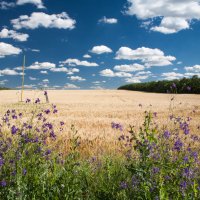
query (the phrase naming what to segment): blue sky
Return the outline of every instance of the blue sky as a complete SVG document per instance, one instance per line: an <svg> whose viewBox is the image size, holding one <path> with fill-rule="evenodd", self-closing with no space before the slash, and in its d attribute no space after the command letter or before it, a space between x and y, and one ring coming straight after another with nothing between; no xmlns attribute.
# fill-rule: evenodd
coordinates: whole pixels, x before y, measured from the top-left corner
<svg viewBox="0 0 200 200"><path fill-rule="evenodd" d="M128 83L134 83L165 79L169 80L177 78L190 77L196 74L200 77L200 58L199 54L200 50L200 0L189 1L185 0L87 0L26 0L6 1L0 0L0 86L6 86L14 88L20 87L21 83L21 67L24 54L26 56L25 87L31 89L37 88L74 89L102 89L100 88L112 89Z"/></svg>

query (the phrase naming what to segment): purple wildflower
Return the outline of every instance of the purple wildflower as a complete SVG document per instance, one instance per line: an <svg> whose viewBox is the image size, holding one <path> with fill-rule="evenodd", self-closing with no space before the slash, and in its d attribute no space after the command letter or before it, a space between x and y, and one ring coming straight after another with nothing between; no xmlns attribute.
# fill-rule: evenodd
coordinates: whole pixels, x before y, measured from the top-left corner
<svg viewBox="0 0 200 200"><path fill-rule="evenodd" d="M196 152L191 152L191 156L196 159L198 158L198 153Z"/></svg>
<svg viewBox="0 0 200 200"><path fill-rule="evenodd" d="M51 150L49 148L45 153L46 156L50 154L51 154Z"/></svg>
<svg viewBox="0 0 200 200"><path fill-rule="evenodd" d="M111 125L113 129L117 129L118 130L123 131L123 126L122 125L118 123L112 122Z"/></svg>
<svg viewBox="0 0 200 200"><path fill-rule="evenodd" d="M23 172L24 177L27 173L27 171L24 167Z"/></svg>
<svg viewBox="0 0 200 200"><path fill-rule="evenodd" d="M183 176L184 176L188 178L192 175L192 171L187 167L188 168L184 168L183 172Z"/></svg>
<svg viewBox="0 0 200 200"><path fill-rule="evenodd" d="M10 173L12 174L10 175L14 176L18 173L15 171L14 171Z"/></svg>
<svg viewBox="0 0 200 200"><path fill-rule="evenodd" d="M28 125L27 128L28 129L32 129L32 125Z"/></svg>
<svg viewBox="0 0 200 200"><path fill-rule="evenodd" d="M44 95L46 96L47 95L47 91L44 91Z"/></svg>
<svg viewBox="0 0 200 200"><path fill-rule="evenodd" d="M61 126L64 126L64 122L62 120L60 123Z"/></svg>
<svg viewBox="0 0 200 200"><path fill-rule="evenodd" d="M26 100L26 104L27 103L31 102L31 100L27 98Z"/></svg>
<svg viewBox="0 0 200 200"><path fill-rule="evenodd" d="M97 158L96 157L92 157L90 160L91 163L93 163L97 161Z"/></svg>
<svg viewBox="0 0 200 200"><path fill-rule="evenodd" d="M192 88L189 86L187 86L187 90L190 91L191 91Z"/></svg>
<svg viewBox="0 0 200 200"><path fill-rule="evenodd" d="M15 127L17 126L13 125L11 129L11 132L14 136L18 131L19 129Z"/></svg>
<svg viewBox="0 0 200 200"><path fill-rule="evenodd" d="M119 141L124 140L125 140L125 136L123 135L121 135L118 139Z"/></svg>
<svg viewBox="0 0 200 200"><path fill-rule="evenodd" d="M189 128L189 124L186 122L180 122L180 127L183 131L185 135L188 135L190 131Z"/></svg>
<svg viewBox="0 0 200 200"><path fill-rule="evenodd" d="M39 133L41 131L39 130L41 129L37 128L34 130Z"/></svg>
<svg viewBox="0 0 200 200"><path fill-rule="evenodd" d="M183 144L181 140L180 139L180 138L177 140L176 141L174 144L174 149L178 151L180 151L183 146Z"/></svg>
<svg viewBox="0 0 200 200"><path fill-rule="evenodd" d="M159 173L160 169L158 167L154 167L152 170L153 173L155 174Z"/></svg>
<svg viewBox="0 0 200 200"><path fill-rule="evenodd" d="M186 189L187 188L187 184L186 181L182 181L180 184L181 189Z"/></svg>
<svg viewBox="0 0 200 200"><path fill-rule="evenodd" d="M173 83L172 86L172 88L176 88L177 87L175 83Z"/></svg>
<svg viewBox="0 0 200 200"><path fill-rule="evenodd" d="M51 131L50 133L50 137L56 139L56 135L55 135L54 131Z"/></svg>
<svg viewBox="0 0 200 200"><path fill-rule="evenodd" d="M3 166L4 162L3 158L0 156L0 167Z"/></svg>
<svg viewBox="0 0 200 200"><path fill-rule="evenodd" d="M55 109L53 110L53 114L55 114L59 111L56 109Z"/></svg>
<svg viewBox="0 0 200 200"><path fill-rule="evenodd" d="M189 160L187 156L186 155L183 159L185 163L186 161L186 164Z"/></svg>
<svg viewBox="0 0 200 200"><path fill-rule="evenodd" d="M12 115L12 119L17 119L17 116L16 115Z"/></svg>
<svg viewBox="0 0 200 200"><path fill-rule="evenodd" d="M50 110L48 109L44 111L47 115L50 113Z"/></svg>
<svg viewBox="0 0 200 200"><path fill-rule="evenodd" d="M120 188L123 189L127 189L128 188L128 184L124 181L120 183Z"/></svg>
<svg viewBox="0 0 200 200"><path fill-rule="evenodd" d="M170 135L170 132L166 130L164 133L164 137L167 139L169 139Z"/></svg>
<svg viewBox="0 0 200 200"><path fill-rule="evenodd" d="M2 187L6 187L7 183L5 180L2 180L0 183L0 184Z"/></svg>
<svg viewBox="0 0 200 200"><path fill-rule="evenodd" d="M155 112L153 113L154 117L157 117L157 112Z"/></svg>
<svg viewBox="0 0 200 200"><path fill-rule="evenodd" d="M35 101L35 105L36 104L40 103L40 99L38 97Z"/></svg>

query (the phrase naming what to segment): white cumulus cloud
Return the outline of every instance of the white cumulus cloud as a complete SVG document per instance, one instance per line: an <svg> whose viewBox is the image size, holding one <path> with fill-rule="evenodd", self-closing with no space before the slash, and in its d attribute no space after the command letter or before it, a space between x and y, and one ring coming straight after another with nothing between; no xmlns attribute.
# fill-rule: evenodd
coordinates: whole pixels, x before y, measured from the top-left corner
<svg viewBox="0 0 200 200"><path fill-rule="evenodd" d="M176 33L182 30L190 28L192 20L200 20L200 0L145 0L128 0L129 5L126 11L126 14L130 15L134 15L139 19L144 21L149 19L154 20L149 25L151 30L160 32L165 34L169 34ZM161 19L161 23L157 25L157 19Z"/></svg>
<svg viewBox="0 0 200 200"><path fill-rule="evenodd" d="M165 78L166 80L170 80L179 79L183 77L184 77L184 75L180 73L172 72L165 72L164 74L163 72L161 76Z"/></svg>
<svg viewBox="0 0 200 200"><path fill-rule="evenodd" d="M24 28L29 29L35 29L40 27L49 28L67 29L71 29L75 28L75 25L76 21L70 18L66 12L63 12L59 14L54 14L50 15L42 12L34 12L30 15L32 16L25 15L21 15L19 18L11 20L11 22L14 28L16 29L20 29Z"/></svg>
<svg viewBox="0 0 200 200"><path fill-rule="evenodd" d="M6 79L2 80L0 80L0 85L4 85L9 81Z"/></svg>
<svg viewBox="0 0 200 200"><path fill-rule="evenodd" d="M104 45L99 45L101 46L95 46L89 51L95 54L111 53L112 53L112 49Z"/></svg>
<svg viewBox="0 0 200 200"><path fill-rule="evenodd" d="M53 63L47 62L38 63L40 62L36 62L31 65L32 66L27 67L27 69L40 70L47 69L51 69L56 67L57 66Z"/></svg>
<svg viewBox="0 0 200 200"><path fill-rule="evenodd" d="M85 81L87 80L79 76L70 76L72 77L67 77L72 81Z"/></svg>
<svg viewBox="0 0 200 200"><path fill-rule="evenodd" d="M100 86L92 86L89 88L96 90L103 90L106 89Z"/></svg>
<svg viewBox="0 0 200 200"><path fill-rule="evenodd" d="M190 26L188 21L182 18L178 17L166 17L161 20L161 24L158 26L152 27L151 30L159 32L166 34L170 34L178 32L181 30L185 29L189 29Z"/></svg>
<svg viewBox="0 0 200 200"><path fill-rule="evenodd" d="M77 59L70 59L72 58L68 59L64 61L60 62L60 63L65 65L65 64L69 66L82 66L91 67L95 67L99 66L97 63L85 61L81 61Z"/></svg>
<svg viewBox="0 0 200 200"><path fill-rule="evenodd" d="M30 77L28 78L32 81L34 81L38 80L38 79L34 77Z"/></svg>
<svg viewBox="0 0 200 200"><path fill-rule="evenodd" d="M79 89L80 87L76 85L68 83L63 87L66 89Z"/></svg>
<svg viewBox="0 0 200 200"><path fill-rule="evenodd" d="M88 54L86 54L82 56L84 57L82 58L90 58L92 57Z"/></svg>
<svg viewBox="0 0 200 200"><path fill-rule="evenodd" d="M8 10L7 9L15 7L15 3L14 2L10 2L2 1L0 3L0 9L4 10Z"/></svg>
<svg viewBox="0 0 200 200"><path fill-rule="evenodd" d="M48 74L48 72L46 71L40 71L41 74Z"/></svg>
<svg viewBox="0 0 200 200"><path fill-rule="evenodd" d="M141 83L143 79L144 80L147 79L147 77L148 79L151 73L146 72L140 73L141 72L138 73L133 76L129 78L127 78L124 80L128 83Z"/></svg>
<svg viewBox="0 0 200 200"><path fill-rule="evenodd" d="M47 79L43 79L42 82L45 83L49 83L49 80Z"/></svg>
<svg viewBox="0 0 200 200"><path fill-rule="evenodd" d="M116 18L108 18L104 16L104 17L99 20L99 23L111 24L115 24L119 22L118 21Z"/></svg>
<svg viewBox="0 0 200 200"><path fill-rule="evenodd" d="M132 72L144 70L146 68L142 65L138 64L131 64L129 65L116 65L113 69L117 71Z"/></svg>
<svg viewBox="0 0 200 200"><path fill-rule="evenodd" d="M17 55L21 53L22 51L21 49L13 46L13 45L2 42L0 42L0 58L2 58L9 55Z"/></svg>
<svg viewBox="0 0 200 200"><path fill-rule="evenodd" d="M61 67L59 68L51 68L50 71L55 72L63 72L69 74L73 74L79 72L80 70L76 68L71 68Z"/></svg>
<svg viewBox="0 0 200 200"><path fill-rule="evenodd" d="M184 69L188 72L196 73L200 73L200 65L195 65L191 67L185 67Z"/></svg>
<svg viewBox="0 0 200 200"><path fill-rule="evenodd" d="M162 50L156 48L154 49L144 47L138 48L134 50L128 47L122 47L116 52L116 56L115 59L135 60L139 60L143 63L144 63L146 67L157 66L163 66L172 65L172 61L175 61L176 59L175 57L171 56L165 56L163 51L160 51Z"/></svg>
<svg viewBox="0 0 200 200"><path fill-rule="evenodd" d="M33 5L37 6L37 8L41 9L45 8L43 4L42 0L17 0L17 3L15 4L19 5L23 5L28 3L31 4L35 4Z"/></svg>
<svg viewBox="0 0 200 200"><path fill-rule="evenodd" d="M0 70L0 76L6 75L13 76L17 75L21 75L21 73L19 73L16 71L12 69L6 68L7 69Z"/></svg>
<svg viewBox="0 0 200 200"><path fill-rule="evenodd" d="M29 37L29 35L27 34L17 32L13 30L9 30L5 28L1 30L0 34L0 38L11 38L18 41L22 42L27 41L27 40Z"/></svg>
<svg viewBox="0 0 200 200"><path fill-rule="evenodd" d="M111 77L132 77L132 74L125 72L115 72L110 69L106 69L101 71L100 72L100 76Z"/></svg>

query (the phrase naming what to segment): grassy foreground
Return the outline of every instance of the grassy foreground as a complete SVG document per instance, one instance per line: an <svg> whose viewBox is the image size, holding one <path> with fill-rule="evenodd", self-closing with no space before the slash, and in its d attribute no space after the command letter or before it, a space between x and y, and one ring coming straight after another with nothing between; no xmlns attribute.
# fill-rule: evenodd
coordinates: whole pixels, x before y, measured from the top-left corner
<svg viewBox="0 0 200 200"><path fill-rule="evenodd" d="M180 116L169 115L168 127L161 127L156 123L157 113L145 112L144 121L139 131L135 132L134 127L130 126L128 131L121 124L114 122L111 125L118 135L119 148L117 153L88 157L83 155L81 151L82 139L77 136L77 131L72 124L70 134L62 133L65 125L62 121L56 126L50 120L50 116L59 112L55 105L48 105L41 104L38 98L32 103L30 99L26 99L27 106L32 107L31 112L22 112L15 110L8 110L4 115L0 123L0 199L68 199L72 200L77 199L117 199L121 200L132 199L161 199L165 200L170 199L200 199L200 173L199 164L200 138L198 135L200 131L200 127L196 127L195 134L190 132L190 124L193 122L189 115L186 119Z"/></svg>
<svg viewBox="0 0 200 200"><path fill-rule="evenodd" d="M174 89L172 88L173 86L171 85L175 84L177 88L176 88L179 94L183 94L181 93L188 94L200 94L200 78L197 77L199 76L194 76L191 78L185 78L178 80L169 81L165 80L161 81L155 81L143 83L135 83L122 86L117 89L123 90L142 91L147 92L164 93L168 93L170 92L169 88Z"/></svg>

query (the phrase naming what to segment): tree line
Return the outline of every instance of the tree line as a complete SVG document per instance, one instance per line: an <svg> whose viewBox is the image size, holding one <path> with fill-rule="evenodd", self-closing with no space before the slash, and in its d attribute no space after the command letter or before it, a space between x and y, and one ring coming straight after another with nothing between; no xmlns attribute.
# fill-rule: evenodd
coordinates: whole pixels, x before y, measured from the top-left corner
<svg viewBox="0 0 200 200"><path fill-rule="evenodd" d="M9 88L4 87L0 87L0 90L9 90Z"/></svg>
<svg viewBox="0 0 200 200"><path fill-rule="evenodd" d="M142 83L135 83L122 86L117 89L119 90L123 90L142 91L146 92L163 93L169 93L172 91L176 91L177 93L181 93L200 94L200 78L196 75L191 78L186 78L178 79L170 81L169 80L155 81L148 82Z"/></svg>

